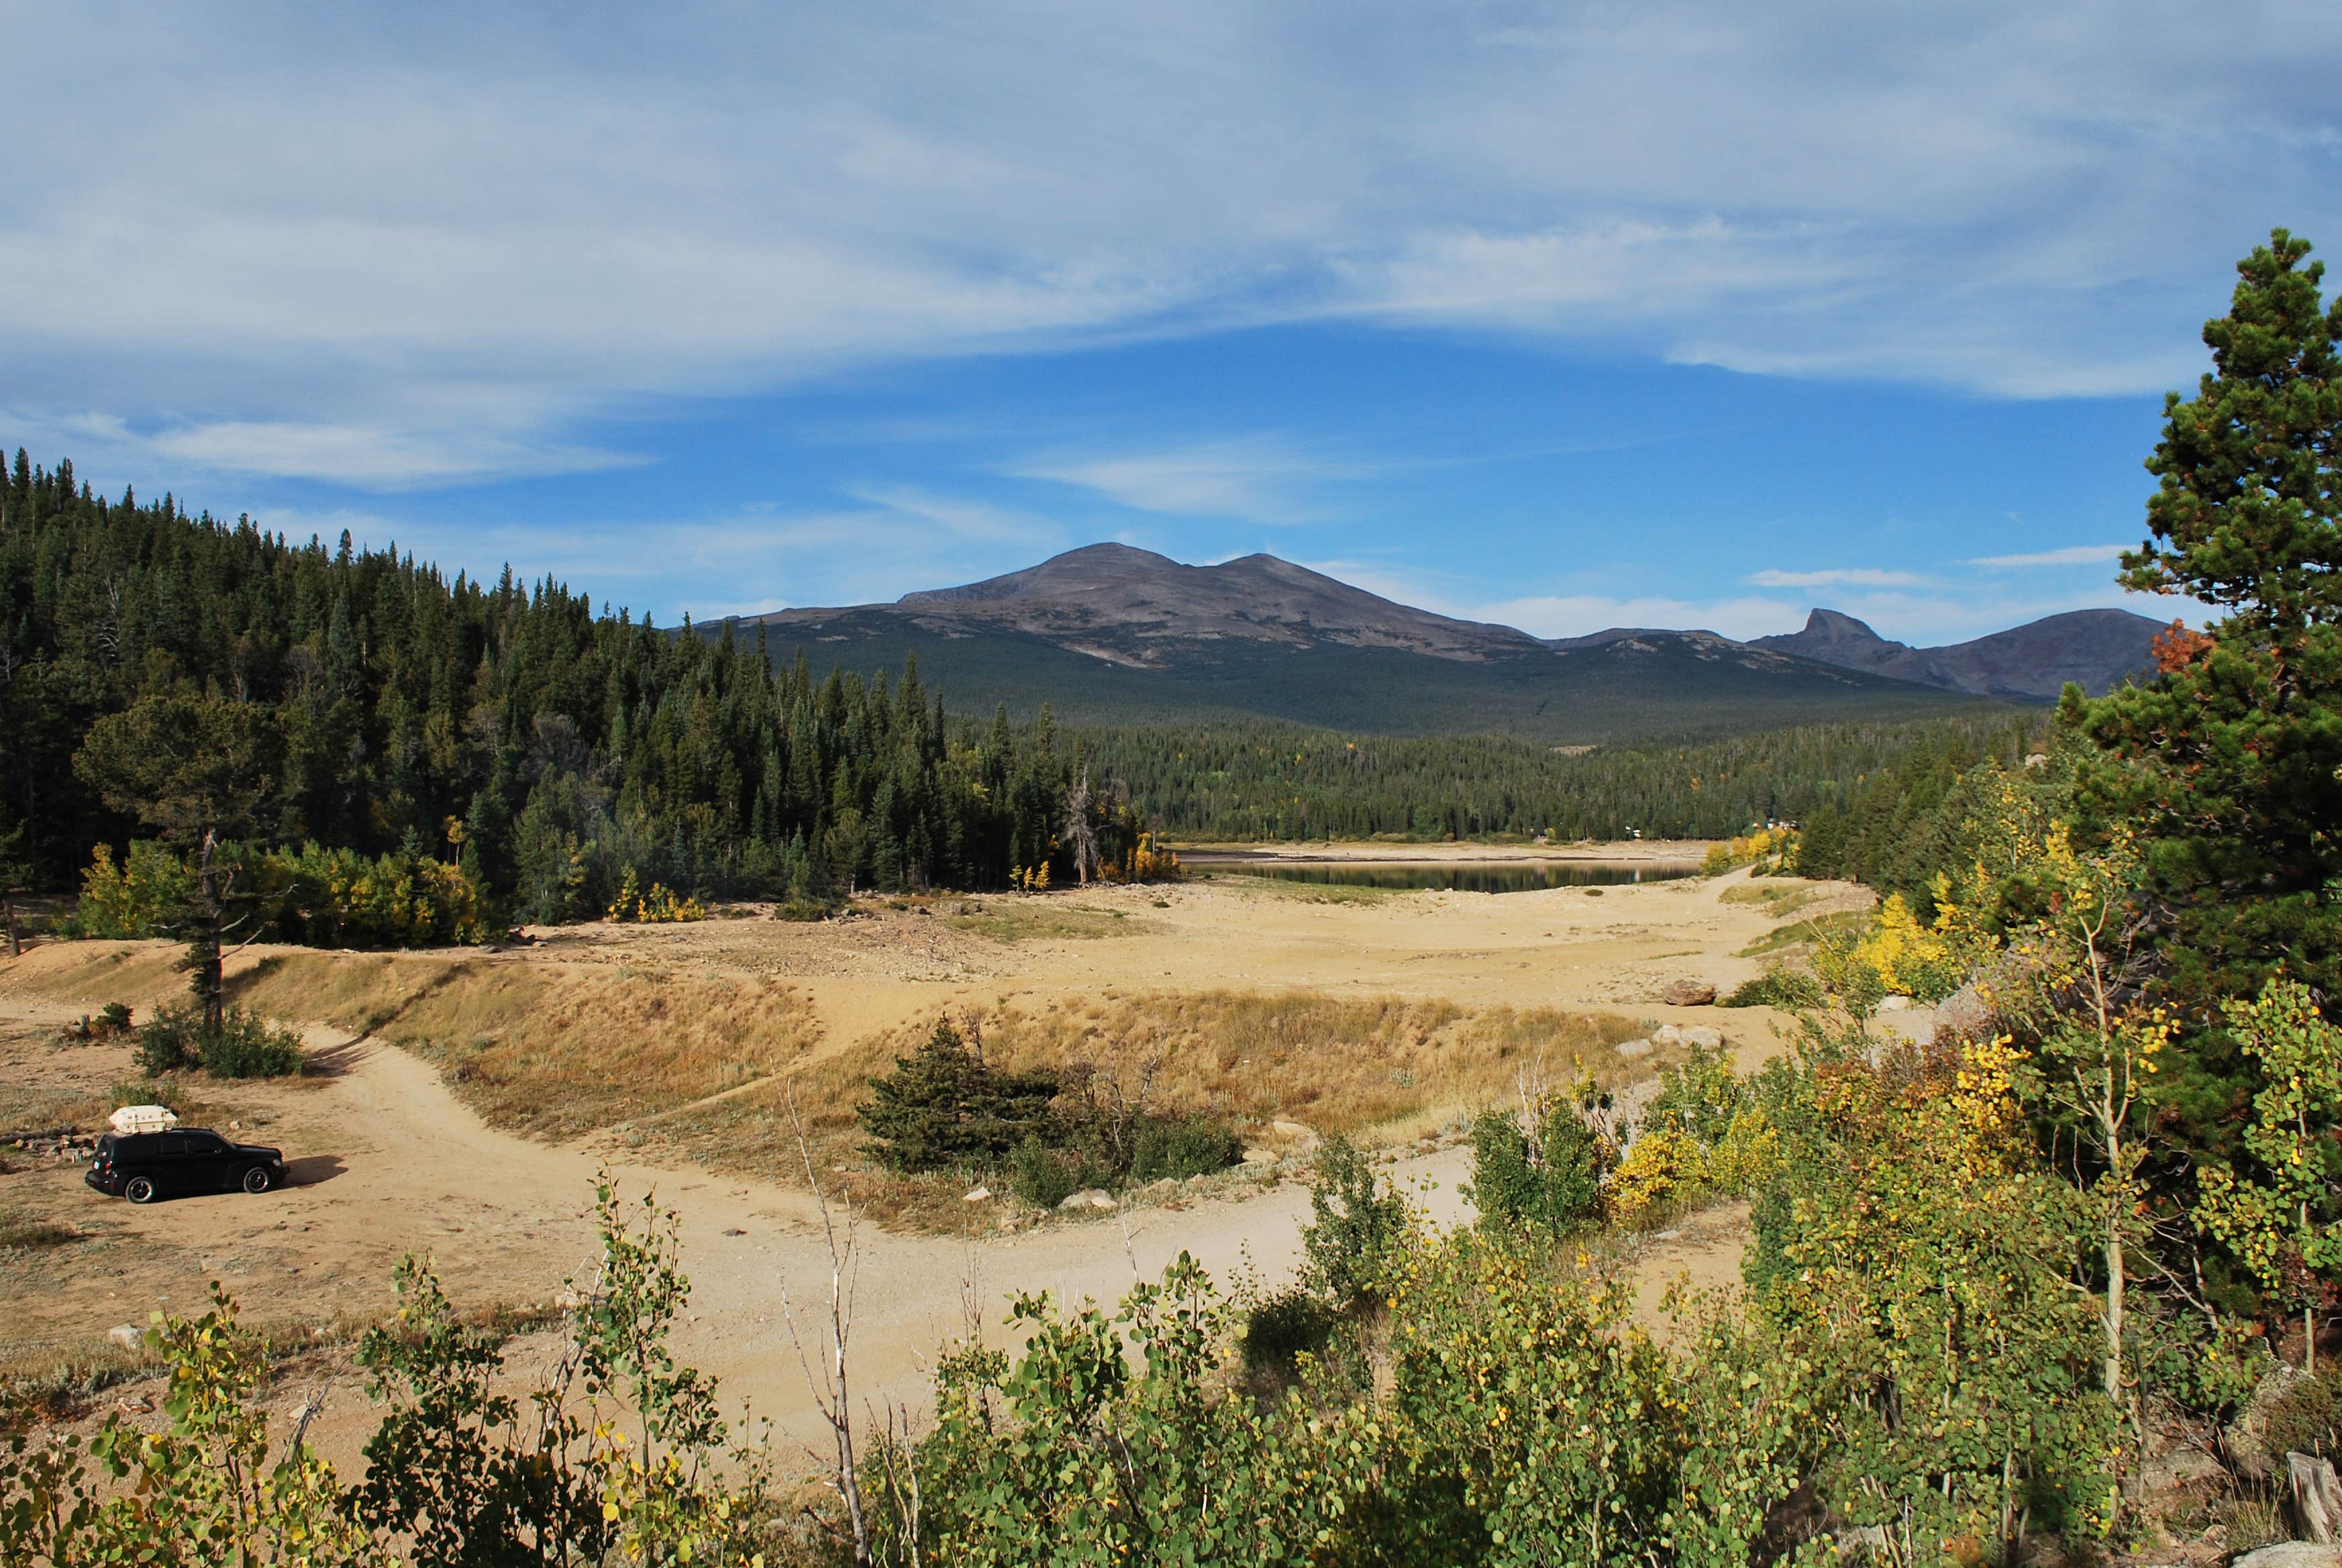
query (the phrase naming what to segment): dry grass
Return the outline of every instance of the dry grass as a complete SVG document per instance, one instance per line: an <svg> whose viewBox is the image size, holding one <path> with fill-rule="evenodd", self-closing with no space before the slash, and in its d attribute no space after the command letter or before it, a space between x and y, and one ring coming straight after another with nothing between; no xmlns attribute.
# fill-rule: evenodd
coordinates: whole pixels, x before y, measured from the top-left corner
<svg viewBox="0 0 2342 1568"><path fill-rule="evenodd" d="M1243 887L1247 891L1304 904L1377 904L1412 890L1387 888L1359 884L1322 884L1262 875L1247 875L1239 872L1213 867L1197 874L1221 884Z"/></svg>
<svg viewBox="0 0 2342 1568"><path fill-rule="evenodd" d="M1808 946L1835 933L1859 929L1867 919L1867 914L1858 912L1840 912L1816 915L1777 929L1740 950L1736 956L1750 958L1785 953L1791 949Z"/></svg>
<svg viewBox="0 0 2342 1568"><path fill-rule="evenodd" d="M561 967L475 958L402 957L360 960L325 954L293 954L269 960L239 988L250 1004L274 1014L316 1017L411 1049L438 1065L460 1095L495 1124L544 1134L569 1134L686 1104L776 1074L817 1042L820 1029L802 992L747 976L642 964Z"/></svg>
<svg viewBox="0 0 2342 1568"><path fill-rule="evenodd" d="M1801 880L1759 879L1725 888L1720 896L1721 903L1759 904L1768 918L1783 918L1827 895L1826 890Z"/></svg>
<svg viewBox="0 0 2342 1568"><path fill-rule="evenodd" d="M64 1245L82 1239L82 1233L69 1226L47 1220L15 1213L0 1213L0 1253L15 1250L39 1251Z"/></svg>
<svg viewBox="0 0 2342 1568"><path fill-rule="evenodd" d="M1149 929L1148 922L1132 919L1126 912L1061 904L1046 898L996 896L980 905L969 904L966 912L945 915L942 924L1001 942L1095 939L1140 934Z"/></svg>
<svg viewBox="0 0 2342 1568"><path fill-rule="evenodd" d="M1647 1032L1622 1014L1498 1008L1471 1011L1443 1002L1338 997L1309 990L1279 994L1223 991L1199 994L1136 994L1026 1008L1013 1002L975 1015L989 1059L1012 1069L1094 1067L1135 1094L1151 1059L1160 1056L1148 1092L1156 1110L1210 1113L1254 1131L1282 1118L1381 1141L1415 1136L1516 1094L1524 1073L1564 1081L1581 1066L1605 1084L1641 1075L1664 1064L1656 1056L1622 1064L1608 1047ZM956 1229L961 1183L946 1177L911 1183L868 1170L856 1114L870 1080L912 1052L935 1024L931 1015L724 1102L636 1122L637 1134L702 1164L803 1181L792 1130L789 1094L826 1178L878 1218L905 1217L929 1228Z"/></svg>
<svg viewBox="0 0 2342 1568"><path fill-rule="evenodd" d="M1127 1084L1135 1084L1155 1057L1154 1095L1172 1110L1206 1112L1240 1121L1301 1120L1320 1132L1361 1132L1438 1106L1473 1107L1512 1092L1521 1070L1542 1063L1547 1075L1566 1074L1576 1060L1599 1077L1617 1064L1607 1047L1643 1033L1635 1021L1616 1014L1500 1008L1467 1011L1451 1003L1335 996L1316 992L1217 992L1107 996L1027 1012L1012 1003L982 1020L987 1049L1016 1067L1094 1065Z"/></svg>

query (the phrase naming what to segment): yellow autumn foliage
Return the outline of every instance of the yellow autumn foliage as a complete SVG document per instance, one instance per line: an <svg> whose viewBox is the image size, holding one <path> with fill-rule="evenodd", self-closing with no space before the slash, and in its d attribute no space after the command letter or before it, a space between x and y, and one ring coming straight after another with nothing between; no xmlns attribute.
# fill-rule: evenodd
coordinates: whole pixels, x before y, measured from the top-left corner
<svg viewBox="0 0 2342 1568"><path fill-rule="evenodd" d="M1705 876L1714 876L1746 865L1770 862L1782 870L1793 864L1797 836L1796 830L1785 824L1763 829L1712 844L1704 857L1699 874Z"/></svg>
<svg viewBox="0 0 2342 1568"><path fill-rule="evenodd" d="M1636 1141L1612 1172L1603 1198L1613 1222L1631 1226L1691 1198L1706 1185L1706 1161L1701 1148L1687 1133L1677 1127L1664 1125L1651 1128Z"/></svg>

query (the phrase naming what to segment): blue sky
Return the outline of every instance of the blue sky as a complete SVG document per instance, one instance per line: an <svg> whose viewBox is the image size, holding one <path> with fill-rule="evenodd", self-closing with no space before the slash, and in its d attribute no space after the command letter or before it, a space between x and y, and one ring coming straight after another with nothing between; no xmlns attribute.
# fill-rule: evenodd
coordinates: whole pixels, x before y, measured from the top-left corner
<svg viewBox="0 0 2342 1568"><path fill-rule="evenodd" d="M894 597L1113 537L1198 562L1265 548L1413 602L1562 635L1620 623L1784 631L1826 603L1915 642L1954 640L2058 609L2114 602L2112 548L2137 541L2163 389L2191 385L2238 255L2279 222L2342 250L2342 8L2326 5L1458 4L1108 6L1034 0L994 6L49 6L7 3L0 129L16 154L0 232L0 437L90 476L328 536L343 528L474 570L546 573L659 617Z"/></svg>

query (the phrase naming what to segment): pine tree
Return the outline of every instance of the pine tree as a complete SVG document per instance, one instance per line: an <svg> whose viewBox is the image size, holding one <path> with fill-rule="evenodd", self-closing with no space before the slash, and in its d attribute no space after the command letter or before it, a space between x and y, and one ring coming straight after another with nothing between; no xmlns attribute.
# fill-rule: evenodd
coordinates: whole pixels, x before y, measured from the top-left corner
<svg viewBox="0 0 2342 1568"><path fill-rule="evenodd" d="M2147 511L2153 540L2124 558L2123 584L2136 591L2186 593L2223 611L2204 637L2170 644L2165 677L2087 704L2069 686L2063 715L2122 764L2093 770L2089 796L2111 818L2146 824L2150 888L2172 911L2174 939L2167 944L2180 997L2199 1006L2220 995L2251 994L2279 973L2335 995L2342 969L2342 301L2321 305L2322 264L2304 264L2311 246L2280 228L2242 262L2229 315L2205 326L2215 365L2192 400L2168 394L2165 433L2147 466L2159 482Z"/></svg>
<svg viewBox="0 0 2342 1568"><path fill-rule="evenodd" d="M1051 1104L1061 1084L1052 1073L1010 1074L992 1068L982 1057L980 1036L974 1046L947 1020L940 1021L915 1056L896 1059L894 1073L872 1081L870 1097L857 1113L862 1125L875 1141L871 1152L895 1170L913 1172L958 1166L996 1164L1026 1138L1041 1134L1050 1123Z"/></svg>

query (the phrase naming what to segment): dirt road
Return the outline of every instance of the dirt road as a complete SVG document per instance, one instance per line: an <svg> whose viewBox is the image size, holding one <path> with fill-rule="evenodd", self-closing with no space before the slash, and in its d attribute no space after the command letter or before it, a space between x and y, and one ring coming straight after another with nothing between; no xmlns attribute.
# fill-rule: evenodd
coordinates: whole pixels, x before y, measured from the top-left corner
<svg viewBox="0 0 2342 1568"><path fill-rule="evenodd" d="M115 1323L143 1323L150 1310L195 1311L216 1279L260 1322L371 1318L385 1307L392 1264L406 1251L429 1252L458 1303L546 1301L593 1262L590 1207L597 1163L580 1148L526 1141L489 1128L420 1060L374 1042L313 1032L309 1044L324 1074L304 1086L251 1085L239 1097L265 1136L296 1154L298 1184L271 1195L182 1199L145 1208L55 1191L54 1207L86 1211L95 1244L112 1265L57 1272L17 1297L5 1334L17 1344L87 1343ZM1291 1276L1308 1203L1301 1185L1234 1179L1241 1190L973 1240L896 1234L850 1223L856 1364L863 1398L926 1406L926 1370L936 1347L966 1333L971 1305L996 1344L1010 1288L1108 1302L1186 1250L1226 1282L1246 1263L1273 1284ZM607 1173L629 1198L649 1193L680 1213L683 1261L695 1290L677 1350L793 1436L813 1437L816 1419L785 1316L784 1299L826 1306L831 1261L816 1205L804 1192L683 1172L617 1165ZM1468 1162L1458 1150L1396 1166L1443 1223L1463 1212L1456 1189ZM332 1458L349 1460L374 1423L354 1377L334 1395L317 1435ZM63 1011L9 1002L0 1017L48 1033L67 1018ZM78 1166L18 1172L46 1189L78 1183Z"/></svg>
<svg viewBox="0 0 2342 1568"><path fill-rule="evenodd" d="M1649 1020L1723 1018L1649 1001L1662 982L1686 974L1728 984L1757 966L1736 953L1778 920L1712 882L1493 895L1439 893L1349 898L1231 878L1167 889L1106 889L1064 900L987 900L980 915L876 906L866 917L812 928L743 919L676 929L567 927L537 947L479 956L336 955L319 978L335 985L395 964L461 964L484 991L514 975L549 974L553 998L636 976L652 989L696 974L754 977L756 995L802 991L822 1024L807 1065L941 1006L1010 999L1086 998L1119 984L1176 993L1234 985L1516 1006L1629 1004ZM586 1138L528 1137L487 1125L419 1055L322 1027L307 1036L318 1073L295 1083L193 1084L207 1124L286 1148L301 1184L268 1197L185 1200L139 1210L83 1191L77 1165L37 1161L0 1180L0 1207L80 1233L60 1248L0 1250L0 1351L15 1358L87 1349L114 1325L198 1308L220 1281L258 1322L373 1322L389 1305L392 1266L406 1252L430 1253L458 1303L543 1303L592 1263L591 1189L600 1160L669 1160L653 1144L631 1154L624 1122ZM1012 1289L1108 1302L1186 1250L1226 1283L1246 1266L1272 1289L1292 1275L1307 1194L1296 1183L1232 1174L1135 1202L1116 1213L1003 1233L994 1203L970 1206L972 1240L858 1230L855 1239L856 1364L865 1393L924 1407L932 1352L966 1332L971 1303L995 1343ZM694 1299L677 1349L791 1433L811 1435L814 1414L781 1304L826 1295L831 1263L810 1197L785 1180L718 1174L682 1164L613 1167L619 1187L677 1209ZM127 1043L64 1044L57 1025L104 999L147 1007L180 988L167 944L59 944L0 963L0 1122L93 1120L135 1089ZM1440 1222L1457 1219L1468 1158L1454 1148L1396 1166ZM1686 1267L1705 1283L1730 1277L1738 1243L1702 1233L1656 1245L1639 1273ZM349 1458L372 1421L352 1379L319 1432L335 1458ZM365 1011L280 984L270 1011L316 1019ZM1736 1014L1729 1029L1745 1059L1774 1047L1760 1016Z"/></svg>

